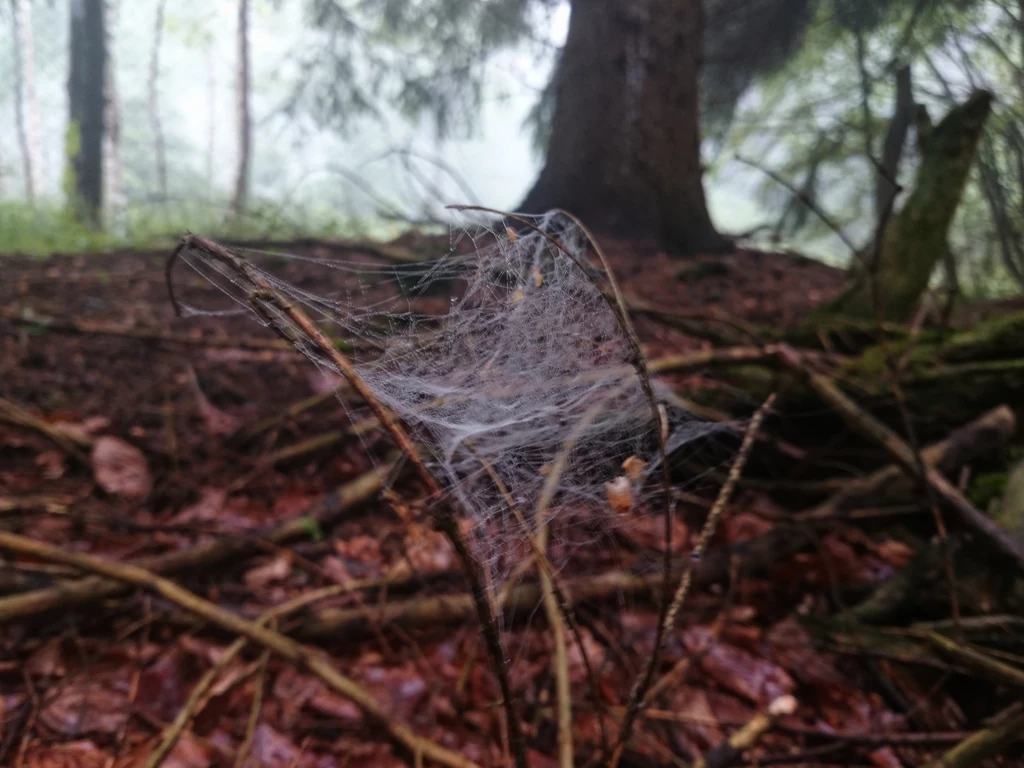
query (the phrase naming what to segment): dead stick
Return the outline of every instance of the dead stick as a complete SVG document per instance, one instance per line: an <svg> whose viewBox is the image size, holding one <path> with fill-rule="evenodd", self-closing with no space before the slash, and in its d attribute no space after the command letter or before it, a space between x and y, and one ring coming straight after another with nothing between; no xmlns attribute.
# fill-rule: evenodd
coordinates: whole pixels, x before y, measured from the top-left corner
<svg viewBox="0 0 1024 768"><path fill-rule="evenodd" d="M115 563L80 553L74 553L12 533L0 532L0 548L46 561L68 565L157 593L165 599L212 624L249 640L274 652L318 677L334 691L348 698L373 719L381 724L393 738L418 756L424 756L451 768L474 768L475 764L465 758L413 733L407 726L392 719L375 699L353 681L337 672L327 658L287 637L227 611L168 580L136 566Z"/></svg>
<svg viewBox="0 0 1024 768"><path fill-rule="evenodd" d="M294 631L303 638L329 638L341 633L348 635L371 633L374 626L385 626L392 623L405 627L423 627L462 622L472 618L473 604L470 595L460 593L424 598L420 597L383 603L370 614L363 610L329 608L312 612L306 621ZM805 548L810 542L800 530L779 530L746 542L710 550L693 578L694 586L704 586L728 579L731 559L740 558L745 573L759 572ZM569 605L620 597L649 595L663 589L664 578L662 573L637 574L625 571L613 571L594 575L561 580L560 586ZM509 588L503 599L503 607L509 617L522 619L530 614L543 598L539 583L525 583Z"/></svg>
<svg viewBox="0 0 1024 768"><path fill-rule="evenodd" d="M253 287L247 299L254 312L286 340L298 347L301 341L281 321L288 320L342 374L355 391L368 405L411 464L431 496L440 497L443 491L422 459L419 452L393 412L384 406L364 381L352 362L309 319L301 310L289 302L247 262L229 250L207 239L186 234L169 261L169 266L178 254L187 249L196 249L227 266ZM504 649L485 589L480 564L470 551L450 505L444 504L434 516L439 529L450 541L468 580L502 694L512 750L518 768L528 768L526 748L519 719L516 715Z"/></svg>
<svg viewBox="0 0 1024 768"><path fill-rule="evenodd" d="M789 366L804 376L817 396L835 409L846 423L855 431L881 445L905 471L912 476L917 475L917 462L912 449L894 432L858 406L849 398L828 378L805 367L794 349L786 349L781 356ZM997 550L1013 559L1019 565L1024 565L1024 549L1018 544L1002 529L971 504L962 493L933 468L927 468L923 480L929 484L943 501L958 513L963 523L990 542Z"/></svg>
<svg viewBox="0 0 1024 768"><path fill-rule="evenodd" d="M688 594L694 575L715 532L718 520L730 497L741 474L763 420L777 397L772 393L757 410L749 423L739 452L707 518L671 601L666 605L660 618L661 631L657 637L664 637L675 625L677 616ZM649 661L642 682L633 689L623 720L617 742L608 763L609 768L617 768L628 743L630 734L638 713L647 701L648 692L652 684L656 666ZM668 588L671 578L665 578L665 596L671 593ZM666 569L666 573L671 574L671 569ZM658 649L656 645L654 651L656 655Z"/></svg>
<svg viewBox="0 0 1024 768"><path fill-rule="evenodd" d="M82 463L88 464L87 456L83 451L88 451L92 448L93 440L88 437L61 430L39 419L6 399L0 398L0 422L27 429L40 433L60 448L71 457Z"/></svg>
<svg viewBox="0 0 1024 768"><path fill-rule="evenodd" d="M923 768L970 768L988 757L995 755L1019 738L1024 729L1024 713L1020 713L999 725L974 734L938 758L923 765Z"/></svg>
<svg viewBox="0 0 1024 768"><path fill-rule="evenodd" d="M929 466L945 472L959 467L984 452L1006 443L1013 437L1016 427L1016 418L1012 410L1006 405L1001 405L987 412L973 421L955 430L945 439L924 448L921 453L923 461ZM875 495L882 494L890 495L894 490L911 489L911 483L907 481L905 472L899 465L889 465L865 477L847 481L839 492L821 504L800 514L798 519L807 520L827 518L848 509L855 504Z"/></svg>
<svg viewBox="0 0 1024 768"><path fill-rule="evenodd" d="M791 696L786 695L775 699L764 712L760 712L728 738L726 742L714 748L700 758L693 764L693 768L725 768L737 760L744 751L753 747L776 723L781 717L791 715L796 711L797 701Z"/></svg>
<svg viewBox="0 0 1024 768"><path fill-rule="evenodd" d="M367 500L379 492L386 477L393 471L394 464L386 463L328 494L309 507L300 515L266 532L265 539L275 545L309 534L311 525L327 527L348 511ZM17 595L0 598L0 624L56 609L84 605L122 594L128 590L123 583L98 577L88 577ZM165 574L211 567L228 559L261 550L251 539L226 538L202 546L139 560L136 565L158 573Z"/></svg>

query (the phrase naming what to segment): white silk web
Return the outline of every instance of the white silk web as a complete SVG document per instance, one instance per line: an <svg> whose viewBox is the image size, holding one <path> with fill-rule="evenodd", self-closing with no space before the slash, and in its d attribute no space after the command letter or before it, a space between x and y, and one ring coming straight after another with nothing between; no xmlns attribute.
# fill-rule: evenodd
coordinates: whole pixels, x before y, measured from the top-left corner
<svg viewBox="0 0 1024 768"><path fill-rule="evenodd" d="M535 526L534 512L550 473L561 455L567 456L544 520L583 519L605 529L620 512L624 495L639 509L655 494L654 511L661 512L659 476L658 432L667 424L669 452L715 428L692 415L654 381L663 419L656 420L632 361L631 345L603 294L601 272L586 262L587 243L579 228L562 215L550 214L532 220L540 232L523 228L517 235L501 226L479 224L462 229L450 252L434 261L396 266L310 259L309 271L326 268L343 272L342 289L321 292L312 281L287 282L274 275L273 256L247 254L263 279L299 306L331 337L351 342L358 372L377 397L404 420L428 452L431 468L472 519L480 559L506 574L528 553L521 518ZM185 248L180 258L248 310L249 290L230 269L196 249ZM274 320L317 366L334 368L283 314ZM207 314L212 310L186 306L189 312ZM613 483L614 502L610 504L608 484ZM513 515L509 497L522 517Z"/></svg>

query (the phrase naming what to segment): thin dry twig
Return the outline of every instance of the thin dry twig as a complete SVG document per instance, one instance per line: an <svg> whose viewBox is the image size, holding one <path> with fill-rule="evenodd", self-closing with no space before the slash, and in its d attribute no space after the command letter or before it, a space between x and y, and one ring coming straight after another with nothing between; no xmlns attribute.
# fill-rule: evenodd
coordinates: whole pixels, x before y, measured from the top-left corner
<svg viewBox="0 0 1024 768"><path fill-rule="evenodd" d="M210 623L269 649L319 678L333 690L349 699L386 730L396 740L415 754L421 754L441 764L455 768L472 768L476 765L460 755L414 733L403 723L394 720L376 700L355 682L336 671L328 658L313 650L307 648L287 637L227 611L170 581L139 567L111 562L85 554L68 552L58 547L12 533L0 532L0 548L46 561L65 564L152 591L169 601Z"/></svg>
<svg viewBox="0 0 1024 768"><path fill-rule="evenodd" d="M234 768L244 768L246 760L251 750L255 731L259 721L266 677L266 670L270 654L270 650L265 650L260 658L250 712L243 740L235 759Z"/></svg>
<svg viewBox="0 0 1024 768"><path fill-rule="evenodd" d="M742 752L755 746L762 736L775 726L778 720L782 717L791 715L796 711L797 703L794 697L786 695L773 700L766 710L757 713L752 719L733 734L722 744L714 748L694 762L693 768L725 768L739 758Z"/></svg>
<svg viewBox="0 0 1024 768"><path fill-rule="evenodd" d="M310 531L331 526L344 514L376 495L396 465L392 462L386 462L324 496L297 516L255 536L225 538L189 549L141 559L133 564L163 575L199 568L208 568L231 558L262 551L255 541L261 536L270 544L281 544L290 540L309 535ZM54 610L89 604L129 591L121 581L91 576L20 594L0 598L0 624Z"/></svg>
<svg viewBox="0 0 1024 768"><path fill-rule="evenodd" d="M936 759L924 764L922 768L970 768L1002 750L1019 738L1024 729L1024 713L1020 713L1000 724L974 734Z"/></svg>
<svg viewBox="0 0 1024 768"><path fill-rule="evenodd" d="M196 717L201 710L204 699L220 675L248 644L248 640L242 636L229 645L213 665L202 677L193 688L188 698L173 721L165 730L160 743L148 757L142 768L158 768L170 753L190 721ZM289 615L318 601L349 592L355 587L350 584L345 585L334 585L300 595L268 610L258 617L254 623L260 626L266 625L275 620Z"/></svg>
<svg viewBox="0 0 1024 768"><path fill-rule="evenodd" d="M82 463L88 464L87 452L91 449L93 442L91 438L60 429L51 425L36 417L6 399L0 398L0 422L9 424L13 426L34 431L46 437L71 457Z"/></svg>
<svg viewBox="0 0 1024 768"><path fill-rule="evenodd" d="M784 187L811 211L821 219L843 242L854 254L858 254L858 248L837 223L812 200L805 194L796 188L789 182L775 172L744 156L737 154L735 160L762 172L774 181Z"/></svg>
<svg viewBox="0 0 1024 768"><path fill-rule="evenodd" d="M763 421L776 399L774 392L765 400L752 417L745 432L737 458L733 464L700 533L698 541L690 555L690 566L686 570L673 598L671 605L665 617L666 632L674 627L678 613L684 602L691 584L694 570L700 563L717 528L717 524L722 512L730 499L752 449Z"/></svg>

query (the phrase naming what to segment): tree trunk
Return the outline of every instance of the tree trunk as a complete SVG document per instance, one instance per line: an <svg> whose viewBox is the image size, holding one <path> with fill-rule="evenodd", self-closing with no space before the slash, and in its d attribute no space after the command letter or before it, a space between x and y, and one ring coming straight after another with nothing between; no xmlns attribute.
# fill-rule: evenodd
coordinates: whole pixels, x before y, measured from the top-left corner
<svg viewBox="0 0 1024 768"><path fill-rule="evenodd" d="M879 316L887 320L903 320L910 314L927 288L931 275L948 247L947 236L961 199L991 105L992 93L977 90L966 102L953 108L934 129L921 108L918 129L921 158L913 190L902 209L889 221L876 250L860 261L868 268L855 264L852 285L835 301L821 309L814 317L832 314L871 319Z"/></svg>
<svg viewBox="0 0 1024 768"><path fill-rule="evenodd" d="M157 5L147 84L147 103L151 130L154 142L155 157L158 189L161 203L166 203L168 194L167 181L166 148L159 108L159 61L163 32L166 0L159 0Z"/></svg>
<svg viewBox="0 0 1024 768"><path fill-rule="evenodd" d="M115 234L119 237L125 237L127 233L124 171L121 147L121 107L117 85L114 52L114 41L120 19L120 0L113 0L108 4L107 47L108 62L105 87L107 96L106 127L104 154L105 165L104 176L107 187L105 193L110 216L108 220Z"/></svg>
<svg viewBox="0 0 1024 768"><path fill-rule="evenodd" d="M66 188L72 207L83 222L90 226L99 227L103 197L103 153L106 69L106 48L104 0L72 0L70 19L70 60L68 86L70 118L66 140L68 163Z"/></svg>
<svg viewBox="0 0 1024 768"><path fill-rule="evenodd" d="M250 78L249 45L248 38L249 14L249 0L239 0L239 7L237 37L237 107L238 153L234 191L230 209L230 218L236 218L244 211L248 192L251 157Z"/></svg>
<svg viewBox="0 0 1024 768"><path fill-rule="evenodd" d="M698 103L698 74L701 58L702 9L700 0L573 0L568 37L555 75L556 106L545 166L520 209L538 213L554 208L566 208L597 230L633 237L651 237L683 252L718 251L729 245L714 229L708 213L702 183Z"/></svg>
<svg viewBox="0 0 1024 768"><path fill-rule="evenodd" d="M31 201L42 191L43 175L39 106L37 97L34 58L34 42L33 23L30 0L11 0L14 29L14 51L15 111L19 143L22 155L27 198Z"/></svg>

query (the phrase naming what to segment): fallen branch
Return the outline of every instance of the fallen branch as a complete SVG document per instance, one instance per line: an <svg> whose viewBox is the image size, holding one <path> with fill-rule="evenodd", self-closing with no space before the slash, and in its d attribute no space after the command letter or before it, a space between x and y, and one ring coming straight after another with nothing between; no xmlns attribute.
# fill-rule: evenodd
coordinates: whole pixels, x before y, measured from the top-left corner
<svg viewBox="0 0 1024 768"><path fill-rule="evenodd" d="M1024 713L1020 713L999 725L981 731L971 736L936 759L923 764L922 768L969 768L979 763L988 757L995 755L1019 738L1024 729Z"/></svg>
<svg viewBox="0 0 1024 768"><path fill-rule="evenodd" d="M73 458L83 463L88 463L87 452L92 448L93 440L87 436L75 434L55 427L34 416L6 399L0 398L0 422L39 433L48 439Z"/></svg>
<svg viewBox="0 0 1024 768"><path fill-rule="evenodd" d="M390 463L386 463L324 496L296 517L268 531L245 538L226 538L191 549L140 559L136 565L156 573L165 574L207 568L231 558L261 551L254 538L259 537L273 544L280 544L309 534L311 530L330 527L344 514L378 493L395 466ZM96 602L129 591L122 582L93 576L0 599L0 624L60 608L64 609Z"/></svg>
<svg viewBox="0 0 1024 768"><path fill-rule="evenodd" d="M80 553L74 553L12 533L0 532L0 548L51 562L65 564L134 586L151 590L170 602L218 627L243 637L281 656L316 676L334 691L349 699L371 718L381 724L388 733L418 758L425 757L452 768L475 768L475 764L460 755L415 734L405 725L392 719L379 703L355 682L336 671L327 658L287 637L227 611L166 579L137 566L114 563Z"/></svg>
<svg viewBox="0 0 1024 768"><path fill-rule="evenodd" d="M828 378L806 368L795 351L788 348L782 356L789 366L804 376L812 389L822 401L833 407L844 421L857 433L880 444L910 476L917 475L917 463L912 448L889 428L861 409ZM933 468L927 468L922 480L930 485L941 500L954 509L959 515L963 523L992 544L995 549L1014 560L1018 566L1024 566L1024 548L1005 531L971 504L962 493Z"/></svg>
<svg viewBox="0 0 1024 768"><path fill-rule="evenodd" d="M135 327L129 327L108 323L68 319L59 319L24 310L17 313L7 310L0 310L0 317L14 324L60 333L80 335L107 336L178 345L243 349L256 351L283 352L291 353L292 349L287 343L276 339L242 339L223 336L202 336Z"/></svg>
<svg viewBox="0 0 1024 768"><path fill-rule="evenodd" d="M955 430L946 439L922 449L921 455L925 464L942 472L949 472L1006 443L1013 437L1016 429L1016 418L1012 410L1005 404L989 411L975 420ZM866 477L847 481L839 492L818 506L799 515L797 519L808 520L827 518L847 510L869 498L880 496L890 497L910 490L913 485L899 465L889 465Z"/></svg>
<svg viewBox="0 0 1024 768"><path fill-rule="evenodd" d="M463 593L385 602L369 612L361 609L327 608L313 612L294 630L296 635L305 639L326 639L343 633L349 636L370 634L375 628L394 625L406 628L436 626L463 622L472 619L474 609L470 595ZM759 572L809 546L809 540L799 529L781 529L758 538L708 552L693 579L693 586L705 586L725 580L728 576L732 557L740 558L744 573ZM662 572L639 574L624 571L613 571L596 575L561 580L559 585L571 607L585 602L651 595L663 589L664 581ZM502 605L508 621L522 620L530 615L543 598L540 583L523 583L508 589ZM681 572L678 562L672 573ZM677 586L674 578L670 586Z"/></svg>

